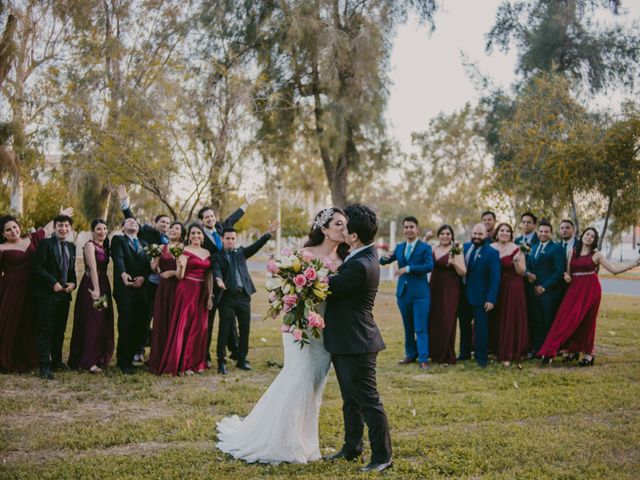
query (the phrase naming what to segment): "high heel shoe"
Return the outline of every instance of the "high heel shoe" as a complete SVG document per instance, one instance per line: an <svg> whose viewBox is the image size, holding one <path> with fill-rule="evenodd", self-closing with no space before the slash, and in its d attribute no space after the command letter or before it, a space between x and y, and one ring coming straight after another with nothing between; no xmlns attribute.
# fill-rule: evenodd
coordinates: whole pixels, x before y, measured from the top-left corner
<svg viewBox="0 0 640 480"><path fill-rule="evenodd" d="M568 354L563 357L563 363L567 363L580 360L579 359L579 354L577 351L576 353Z"/></svg>
<svg viewBox="0 0 640 480"><path fill-rule="evenodd" d="M582 359L578 362L578 365L581 367L593 366L594 364L595 357L594 356L590 356L592 357L588 359L586 357Z"/></svg>

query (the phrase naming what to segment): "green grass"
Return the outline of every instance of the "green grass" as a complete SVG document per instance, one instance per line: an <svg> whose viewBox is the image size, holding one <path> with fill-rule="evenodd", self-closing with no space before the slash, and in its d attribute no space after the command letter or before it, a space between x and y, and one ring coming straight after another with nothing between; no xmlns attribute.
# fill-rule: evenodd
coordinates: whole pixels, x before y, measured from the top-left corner
<svg viewBox="0 0 640 480"><path fill-rule="evenodd" d="M399 366L396 362L402 355L402 328L390 285L384 285L376 306L377 319L389 348L379 356L378 385L389 417L394 451L394 467L385 478L442 478L553 479L640 478L640 328L640 299L616 296L604 298L598 329L595 367L583 369L556 364L543 370L536 362L525 363L522 369L491 364L485 371L468 362L451 367L435 366L423 373L415 365ZM355 464L317 462L306 465L249 465L230 459L215 449L215 421L234 412L245 416L279 371L273 364L282 361L281 344L277 322L268 320L253 322L250 357L255 370L243 373L232 368L226 378L212 372L188 377L156 377L143 372L124 377L113 368L98 376L82 373L58 374L55 381L42 381L34 374L0 376L0 478L41 479L154 479L365 478L371 475L358 474ZM324 454L340 448L342 435L341 399L333 371L325 391L320 421L320 443ZM253 312L263 312L267 303L263 292L254 297Z"/></svg>

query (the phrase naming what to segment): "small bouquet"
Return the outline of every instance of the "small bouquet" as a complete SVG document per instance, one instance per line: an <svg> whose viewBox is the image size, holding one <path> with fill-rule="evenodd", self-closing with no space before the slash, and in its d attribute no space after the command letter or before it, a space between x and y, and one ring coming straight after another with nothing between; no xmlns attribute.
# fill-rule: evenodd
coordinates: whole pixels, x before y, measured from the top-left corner
<svg viewBox="0 0 640 480"><path fill-rule="evenodd" d="M525 255L526 255L530 254L531 250L532 250L531 245L527 242L523 240L519 245L519 248L521 252Z"/></svg>
<svg viewBox="0 0 640 480"><path fill-rule="evenodd" d="M108 295L103 295L93 301L93 308L98 311L104 310L108 308L109 306L109 302L107 296Z"/></svg>
<svg viewBox="0 0 640 480"><path fill-rule="evenodd" d="M153 243L143 248L145 252L149 258L154 259L160 257L162 253L162 245L160 245Z"/></svg>
<svg viewBox="0 0 640 480"><path fill-rule="evenodd" d="M168 248L169 251L176 259L182 255L184 251L184 245L182 244L171 244Z"/></svg>
<svg viewBox="0 0 640 480"><path fill-rule="evenodd" d="M283 254L279 260L270 259L267 266L266 288L269 292L269 309L266 315L275 318L284 313L281 328L282 332L292 334L295 343L300 343L300 348L309 343L310 335L316 338L320 338L320 332L325 326L323 317L316 312L317 305L324 301L329 294L329 274L336 271L332 264L299 252L287 255L288 251L283 250Z"/></svg>
<svg viewBox="0 0 640 480"><path fill-rule="evenodd" d="M454 243L451 248L449 254L450 257L453 257L462 253L463 250L461 245L460 242L454 242Z"/></svg>

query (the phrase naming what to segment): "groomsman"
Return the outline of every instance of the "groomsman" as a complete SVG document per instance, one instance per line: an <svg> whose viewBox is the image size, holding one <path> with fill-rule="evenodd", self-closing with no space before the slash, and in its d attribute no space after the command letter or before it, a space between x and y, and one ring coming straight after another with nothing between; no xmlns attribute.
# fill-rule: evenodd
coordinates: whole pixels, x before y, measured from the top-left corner
<svg viewBox="0 0 640 480"><path fill-rule="evenodd" d="M71 230L73 220L68 215L58 215L53 219L54 229L54 235L39 242L37 250L32 260L34 275L33 293L35 298L38 330L37 334L40 377L44 379L53 379L52 369L64 371L70 369L62 362L62 350L71 299L71 293L75 288L77 283L75 269L75 245L67 240Z"/></svg>
<svg viewBox="0 0 640 480"><path fill-rule="evenodd" d="M466 293L466 310L459 316L460 324L460 359L466 359L470 358L472 335L471 319L473 319L475 328L475 359L480 367L486 367L488 360L489 313L496 305L499 288L501 269L499 252L486 243L487 236L486 229L480 222L473 227L471 241L464 244L463 251L467 269L467 273L463 280L466 287L461 293Z"/></svg>
<svg viewBox="0 0 640 480"><path fill-rule="evenodd" d="M118 324L117 365L124 374L132 374L134 356L144 337L149 308L147 292L145 286L146 279L151 272L149 260L143 248L148 245L145 241L138 238L139 225L134 218L124 219L123 226L124 235L117 235L112 238L111 245L111 254L114 266L114 296L118 310Z"/></svg>
<svg viewBox="0 0 640 480"><path fill-rule="evenodd" d="M200 209L197 215L203 226L205 236L203 247L209 251L213 262L215 254L223 249L222 235L224 228L233 228L244 214L246 209L243 205L222 222L218 222L214 209L208 205ZM207 365L211 366L211 355L210 351L212 338L212 334L216 309L215 304L208 314L207 344L206 357ZM227 346L231 354L231 358L237 360L238 338L238 331L234 321L234 323L229 331L229 335L227 341ZM214 296L219 295L218 287L214 281Z"/></svg>
<svg viewBox="0 0 640 480"><path fill-rule="evenodd" d="M489 244L494 242L495 230L496 225L497 221L496 218L496 214L492 211L486 211L482 213L481 220L486 230L486 235L485 243Z"/></svg>
<svg viewBox="0 0 640 480"><path fill-rule="evenodd" d="M568 261L569 260L574 249L580 251L581 247L580 239L576 235L575 225L571 219L563 219L560 224L559 231L560 241L558 242L561 246Z"/></svg>
<svg viewBox="0 0 640 480"><path fill-rule="evenodd" d="M222 237L223 249L215 254L213 261L213 273L215 282L220 289L219 293L215 296L215 303L218 307L220 314L217 347L218 373L226 374L226 348L232 329L238 320L239 336L236 367L243 370L252 370L247 361L251 315L250 297L256 290L249 273L246 260L257 253L269 240L277 230L279 223L272 220L266 233L250 246L236 248L236 231L232 228L224 228Z"/></svg>
<svg viewBox="0 0 640 480"><path fill-rule="evenodd" d="M540 241L533 249L527 259L527 270L525 275L529 283L533 286L529 300L529 311L530 329L532 341L532 351L529 357L533 357L542 345L554 319L562 297L562 285L566 264L566 259L562 247L552 241L553 226L546 220L541 220L538 227L538 236Z"/></svg>
<svg viewBox="0 0 640 480"><path fill-rule="evenodd" d="M144 224L139 226L138 237L149 245L153 244L164 245L169 243L167 233L171 223L170 217L165 214L158 214L154 219L154 225ZM145 335L134 356L134 363L140 363L144 361L144 349L148 345L150 338L150 326L155 300L156 293L160 280L160 273L151 273L147 278L147 282L145 282L145 288L148 297L147 302L149 309L145 326ZM130 197L124 185L118 185L117 190L121 208L125 218L136 218L130 207Z"/></svg>
<svg viewBox="0 0 640 480"><path fill-rule="evenodd" d="M412 216L408 216L403 219L403 230L406 240L396 246L394 252L379 259L382 266L398 261L398 269L396 273L398 277L396 292L397 303L402 317L405 335L405 357L398 364L407 364L418 361L421 369L427 368L429 357L428 325L430 305L430 290L428 282L428 273L433 270L433 256L431 246L418 238L418 220Z"/></svg>
<svg viewBox="0 0 640 480"><path fill-rule="evenodd" d="M532 248L539 243L539 239L536 232L537 217L533 213L529 212L526 212L521 215L521 225L522 235L516 238L514 242L519 245L523 242L527 242Z"/></svg>

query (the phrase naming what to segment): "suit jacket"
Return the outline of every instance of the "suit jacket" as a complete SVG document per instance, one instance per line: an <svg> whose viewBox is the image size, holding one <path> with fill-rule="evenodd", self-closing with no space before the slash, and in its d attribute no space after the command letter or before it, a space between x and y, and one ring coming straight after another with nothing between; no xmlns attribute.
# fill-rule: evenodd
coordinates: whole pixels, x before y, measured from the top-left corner
<svg viewBox="0 0 640 480"><path fill-rule="evenodd" d="M578 237L574 237L574 242L573 246L571 250L565 252L565 257L566 255L567 259L571 256L571 252L574 251L580 252L582 245L580 240ZM563 251L565 250L563 246L563 240L559 240L557 243Z"/></svg>
<svg viewBox="0 0 640 480"><path fill-rule="evenodd" d="M327 301L325 316L324 343L327 350L333 354L358 354L379 352L384 349L385 345L373 317L373 307L379 284L380 268L375 245L363 250L347 260L338 270L338 274L330 278L329 288L330 294Z"/></svg>
<svg viewBox="0 0 640 480"><path fill-rule="evenodd" d="M466 285L467 299L470 305L475 306L483 306L487 301L496 305L499 289L501 270L500 256L498 251L487 244L483 243L478 253L477 248L471 253L467 264ZM472 245L472 242L466 242L463 248L463 252L466 260L467 254Z"/></svg>
<svg viewBox="0 0 640 480"><path fill-rule="evenodd" d="M245 213L243 209L239 208L230 215L222 222L216 222L215 227L216 232L221 236L224 228L232 228L240 219ZM214 241L205 233L205 236L203 244L203 248L209 250L212 260L218 250L218 249Z"/></svg>
<svg viewBox="0 0 640 480"><path fill-rule="evenodd" d="M161 233L152 226L148 224L140 225L140 229L138 233L138 238L145 241L148 244L155 244L162 245ZM136 218L131 211L130 207L122 210L125 218Z"/></svg>
<svg viewBox="0 0 640 480"><path fill-rule="evenodd" d="M409 272L402 275L398 278L396 290L396 295L399 297L406 295L412 298L426 298L430 297L430 290L428 282L428 273L433 270L433 258L432 249L430 245L418 239L415 244L408 261L405 257L406 241L397 245L391 257L387 260L380 258L380 264L385 265L397 261L399 268L409 267Z"/></svg>
<svg viewBox="0 0 640 480"><path fill-rule="evenodd" d="M535 274L537 278L533 285L536 286L540 285L548 292L553 292L561 288L561 283L566 266L566 259L563 248L550 240L536 258L536 253L538 246L533 249L527 259L527 271Z"/></svg>
<svg viewBox="0 0 640 480"><path fill-rule="evenodd" d="M146 277L151 273L150 260L144 251L144 247L148 244L143 240L139 238L139 249L136 253L127 235L115 235L111 241L111 254L114 266L114 296L118 296L130 292L133 287L125 286L121 279L121 275L124 271L133 278L140 276Z"/></svg>
<svg viewBox="0 0 640 480"><path fill-rule="evenodd" d="M36 252L31 259L34 278L33 293L35 297L46 297L54 295L53 286L58 283L65 287L61 279L61 274L60 263L61 255L57 243L57 237L54 236L44 239L39 242ZM75 269L76 255L75 243L67 242L69 256L68 263L67 283L74 283L77 287L77 281ZM68 292L66 295L71 296Z"/></svg>
<svg viewBox="0 0 640 480"><path fill-rule="evenodd" d="M539 243L539 239L536 232L535 231L531 241L531 247L535 246ZM514 241L515 245L520 245L524 240L525 236L523 235L519 235Z"/></svg>
<svg viewBox="0 0 640 480"><path fill-rule="evenodd" d="M255 242L247 247L240 247L228 254L234 256L242 282L244 291L247 295L251 295L257 291L249 273L246 260L256 254L271 238L271 233L266 233ZM231 277L232 274L228 257L226 251L217 251L213 258L213 272L214 278L221 278L227 287L232 284ZM218 304L222 299L225 291L219 290L214 293L214 303Z"/></svg>

